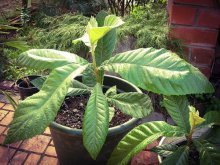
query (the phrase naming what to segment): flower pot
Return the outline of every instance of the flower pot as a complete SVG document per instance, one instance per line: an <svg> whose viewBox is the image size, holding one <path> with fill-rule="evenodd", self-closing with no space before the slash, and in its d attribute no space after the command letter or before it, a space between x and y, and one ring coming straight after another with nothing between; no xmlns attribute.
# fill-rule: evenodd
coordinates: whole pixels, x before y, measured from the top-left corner
<svg viewBox="0 0 220 165"><path fill-rule="evenodd" d="M52 137L60 164L68 165L69 164L81 164L85 165L90 164L96 164L94 165L102 164L100 165L106 164L107 161L110 156L111 153L115 147L125 134L135 126L137 125L138 121L138 119L134 119L134 118L121 125L110 128L107 137L106 141L101 151L96 160L92 159L89 154L86 150L83 145L82 130L80 129L73 129L59 124L55 122L50 123L50 128ZM105 87L108 88L112 86L116 85L119 90L127 92L142 92L137 87L130 83L126 81L119 78L113 76L105 75L104 84ZM77 77L78 81L81 77Z"/></svg>
<svg viewBox="0 0 220 165"><path fill-rule="evenodd" d="M28 87L26 81L25 83L24 78L28 78L31 81L41 76L34 75L30 75L32 76L27 76L17 80L16 83L16 85L18 89L20 96L20 97L23 101L25 98L30 96L38 92L39 91L38 88L37 88L32 85Z"/></svg>

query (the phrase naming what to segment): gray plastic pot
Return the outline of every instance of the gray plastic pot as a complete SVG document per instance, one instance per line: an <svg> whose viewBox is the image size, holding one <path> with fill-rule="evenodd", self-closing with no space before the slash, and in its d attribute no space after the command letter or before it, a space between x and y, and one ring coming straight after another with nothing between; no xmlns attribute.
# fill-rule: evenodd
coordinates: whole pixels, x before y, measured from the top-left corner
<svg viewBox="0 0 220 165"><path fill-rule="evenodd" d="M92 159L89 154L83 146L82 131L81 129L73 129L59 124L55 122L50 123L50 128L52 137L60 164L67 165L88 165L92 164L97 165L104 165L107 161L114 148L123 137L126 133L136 126L139 120L134 118L121 125L115 127L109 128L108 136L104 145L101 151L96 160ZM124 80L114 76L106 75L105 76L103 85L107 88L116 85L119 90L126 92L141 92L141 90L132 84ZM82 77L77 77L78 81Z"/></svg>
<svg viewBox="0 0 220 165"><path fill-rule="evenodd" d="M23 100L28 97L38 92L39 91L38 88L37 88L33 86L28 87L26 81L25 83L24 78L28 78L29 80L30 81L31 81L39 77L40 77L42 76L34 75L29 75L31 76L27 76L17 80L16 83L16 85L18 89L21 99Z"/></svg>

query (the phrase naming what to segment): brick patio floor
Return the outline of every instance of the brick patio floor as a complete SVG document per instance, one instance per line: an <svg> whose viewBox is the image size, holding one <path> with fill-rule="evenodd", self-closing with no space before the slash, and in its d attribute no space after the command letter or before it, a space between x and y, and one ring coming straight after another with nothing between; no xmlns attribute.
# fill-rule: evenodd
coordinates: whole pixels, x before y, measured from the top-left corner
<svg viewBox="0 0 220 165"><path fill-rule="evenodd" d="M54 165L59 164L57 158L55 149L51 137L49 128L47 128L43 134L39 135L27 140L8 145L4 145L2 144L4 140L7 133L9 123L12 121L14 110L12 106L6 101L2 95L0 95L0 164L3 165L10 164L14 165L27 164L33 165L37 164L44 165ZM19 99L17 98L15 94L15 98Z"/></svg>
<svg viewBox="0 0 220 165"><path fill-rule="evenodd" d="M51 136L49 128L47 128L43 134L33 137L33 138L8 145L3 145L3 142L7 133L9 123L11 122L13 118L14 110L12 106L8 102L3 95L0 94L0 165L19 165L23 164L28 165L57 165L59 164L56 153L55 148ZM133 158L130 165L155 165L159 164L158 162L157 155L151 155L151 152L147 151L142 151ZM19 95L12 90L12 96L15 100L19 100ZM2 87L0 83L0 89L9 90L13 87L10 86ZM154 144L155 145L158 143Z"/></svg>

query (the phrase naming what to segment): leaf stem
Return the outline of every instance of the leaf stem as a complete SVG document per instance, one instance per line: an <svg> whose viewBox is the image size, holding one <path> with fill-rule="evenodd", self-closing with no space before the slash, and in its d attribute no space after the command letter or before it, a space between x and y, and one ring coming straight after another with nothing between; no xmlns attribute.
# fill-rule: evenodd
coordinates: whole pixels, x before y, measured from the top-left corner
<svg viewBox="0 0 220 165"><path fill-rule="evenodd" d="M91 47L92 60L92 64L94 69L94 73L96 78L96 81L102 85L103 84L102 79L100 76L99 72L100 72L98 68L97 67L96 62L95 55L94 51L95 53L95 47L93 44Z"/></svg>

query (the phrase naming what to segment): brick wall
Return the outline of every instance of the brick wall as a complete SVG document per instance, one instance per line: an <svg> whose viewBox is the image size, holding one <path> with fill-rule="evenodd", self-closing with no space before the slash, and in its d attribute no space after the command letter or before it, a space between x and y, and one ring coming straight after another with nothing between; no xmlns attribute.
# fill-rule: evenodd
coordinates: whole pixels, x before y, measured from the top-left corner
<svg viewBox="0 0 220 165"><path fill-rule="evenodd" d="M185 59L197 67L209 78L211 74L212 70L213 63L215 56L217 42L219 34L220 24L220 8L218 0L168 0L168 5L167 5L169 16L169 23L171 28L170 33L171 37L179 39L183 41L185 53L184 55Z"/></svg>

